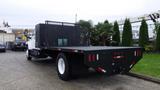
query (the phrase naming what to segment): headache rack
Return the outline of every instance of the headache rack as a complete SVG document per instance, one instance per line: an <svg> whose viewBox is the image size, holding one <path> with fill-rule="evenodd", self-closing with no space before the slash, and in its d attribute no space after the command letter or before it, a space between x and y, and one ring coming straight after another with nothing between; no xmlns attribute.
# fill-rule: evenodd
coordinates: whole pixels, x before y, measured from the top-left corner
<svg viewBox="0 0 160 90"><path fill-rule="evenodd" d="M69 26L77 26L79 24L75 23L63 22L55 21L47 20L46 19L45 24L52 24L56 25Z"/></svg>
<svg viewBox="0 0 160 90"><path fill-rule="evenodd" d="M35 28L36 34L36 47L39 48L45 48L45 49L61 46L87 46L88 44L88 40L85 35L86 35L86 31L85 33L84 31L78 24L65 22L52 21L46 20L45 23L41 23L36 25L36 30Z"/></svg>

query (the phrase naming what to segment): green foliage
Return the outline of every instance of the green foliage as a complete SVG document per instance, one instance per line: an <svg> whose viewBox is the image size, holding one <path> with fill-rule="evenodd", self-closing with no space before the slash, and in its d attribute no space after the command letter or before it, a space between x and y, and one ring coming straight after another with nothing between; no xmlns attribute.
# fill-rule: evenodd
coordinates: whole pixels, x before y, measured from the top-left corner
<svg viewBox="0 0 160 90"><path fill-rule="evenodd" d="M122 36L122 46L132 46L133 41L132 38L132 29L131 24L129 19L126 19L124 24Z"/></svg>
<svg viewBox="0 0 160 90"><path fill-rule="evenodd" d="M77 24L81 25L79 26L83 29L83 33L82 31L83 35L81 37L83 36L83 39L85 37L88 42L88 45L91 44L91 40L90 42L91 37L91 33L93 29L92 21L90 20L86 21L84 20L80 20Z"/></svg>
<svg viewBox="0 0 160 90"><path fill-rule="evenodd" d="M153 32L156 36L158 29L160 25L160 21L159 23L158 21L154 23L155 27L154 31Z"/></svg>
<svg viewBox="0 0 160 90"><path fill-rule="evenodd" d="M88 36L89 43L92 45L109 45L110 41L110 38L113 32L112 29L112 25L107 21L109 20L104 21L103 23L99 23L93 27L92 22L90 21L81 20L77 23L81 26L82 29L83 27L84 32L88 32L86 35L87 38Z"/></svg>
<svg viewBox="0 0 160 90"><path fill-rule="evenodd" d="M110 24L107 20L103 23L98 23L95 27L95 29L93 33L94 37L92 37L96 39L94 39L96 42L96 44L106 46L104 45L109 45L110 43L110 38L113 32L112 28L112 24Z"/></svg>
<svg viewBox="0 0 160 90"><path fill-rule="evenodd" d="M141 23L140 29L139 32L139 46L144 47L149 44L149 40L148 31L148 26L145 20L143 19Z"/></svg>
<svg viewBox="0 0 160 90"><path fill-rule="evenodd" d="M83 30L91 31L92 27L93 29L92 21L90 20L87 21L83 20L79 20L78 24L82 27L81 28L85 29Z"/></svg>
<svg viewBox="0 0 160 90"><path fill-rule="evenodd" d="M95 46L99 45L99 41L98 32L95 28L91 31L91 45Z"/></svg>
<svg viewBox="0 0 160 90"><path fill-rule="evenodd" d="M158 53L151 53L149 54L144 54L142 59L133 67L131 71L135 73L136 73L149 76L160 78L160 54Z"/></svg>
<svg viewBox="0 0 160 90"><path fill-rule="evenodd" d="M105 20L104 23L108 23L109 25L109 21L107 20Z"/></svg>
<svg viewBox="0 0 160 90"><path fill-rule="evenodd" d="M116 20L114 23L113 29L114 33L112 39L115 43L117 45L119 45L120 41L120 37L119 26Z"/></svg>
<svg viewBox="0 0 160 90"><path fill-rule="evenodd" d="M146 45L145 47L144 45L145 52L152 52L154 50L154 46L152 45Z"/></svg>
<svg viewBox="0 0 160 90"><path fill-rule="evenodd" d="M157 30L157 34L156 41L156 50L159 51L160 51L160 25Z"/></svg>

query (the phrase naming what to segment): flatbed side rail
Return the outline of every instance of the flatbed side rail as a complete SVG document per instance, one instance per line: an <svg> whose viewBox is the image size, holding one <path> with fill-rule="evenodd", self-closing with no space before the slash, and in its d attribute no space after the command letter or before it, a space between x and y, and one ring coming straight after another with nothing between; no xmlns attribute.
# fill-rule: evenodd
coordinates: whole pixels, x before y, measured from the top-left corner
<svg viewBox="0 0 160 90"><path fill-rule="evenodd" d="M62 52L67 52L80 53L84 53L84 51L83 50L73 49L69 49L57 48L53 48L49 50L52 50Z"/></svg>

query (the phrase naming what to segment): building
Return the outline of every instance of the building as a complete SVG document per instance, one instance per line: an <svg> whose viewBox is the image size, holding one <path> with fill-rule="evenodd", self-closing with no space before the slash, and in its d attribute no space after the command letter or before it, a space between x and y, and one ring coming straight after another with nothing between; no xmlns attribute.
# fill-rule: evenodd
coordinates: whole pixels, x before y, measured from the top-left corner
<svg viewBox="0 0 160 90"><path fill-rule="evenodd" d="M141 24L141 22L144 18L145 19L148 25L148 28L149 40L152 41L156 39L156 35L154 29L155 31L155 22L160 21L159 19L160 17L160 10L156 11L158 12L152 12L154 13L147 14L140 16L129 18L132 26L132 32L133 38L134 40L138 40L139 38L139 32ZM122 19L118 21L119 27L121 34L122 34L124 23L125 19Z"/></svg>
<svg viewBox="0 0 160 90"><path fill-rule="evenodd" d="M28 41L27 40L27 36L29 36L34 33L34 29L21 29L15 28L13 29L12 30L12 31L15 35L16 36L16 40Z"/></svg>
<svg viewBox="0 0 160 90"><path fill-rule="evenodd" d="M0 32L11 33L12 33L12 29L8 23L8 22L3 21L2 25L1 23L0 26Z"/></svg>
<svg viewBox="0 0 160 90"><path fill-rule="evenodd" d="M134 40L140 39L139 38L139 32L141 24L141 22L136 22L138 23L131 23L132 27L132 35L134 36L132 36ZM153 39L152 40L156 38L154 31L155 27L154 23L151 21L147 21L148 27L148 29L149 39ZM119 25L119 29L122 35L123 27L125 25Z"/></svg>

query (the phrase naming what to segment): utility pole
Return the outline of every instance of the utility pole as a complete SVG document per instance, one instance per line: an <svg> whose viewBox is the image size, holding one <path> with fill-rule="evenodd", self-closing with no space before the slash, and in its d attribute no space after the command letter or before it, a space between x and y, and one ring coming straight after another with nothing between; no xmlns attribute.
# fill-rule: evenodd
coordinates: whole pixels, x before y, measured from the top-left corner
<svg viewBox="0 0 160 90"><path fill-rule="evenodd" d="M78 17L77 19L78 16L77 11L78 13L78 8L77 8L75 16L75 23L77 23Z"/></svg>
<svg viewBox="0 0 160 90"><path fill-rule="evenodd" d="M77 12L75 15L75 23L77 23Z"/></svg>

